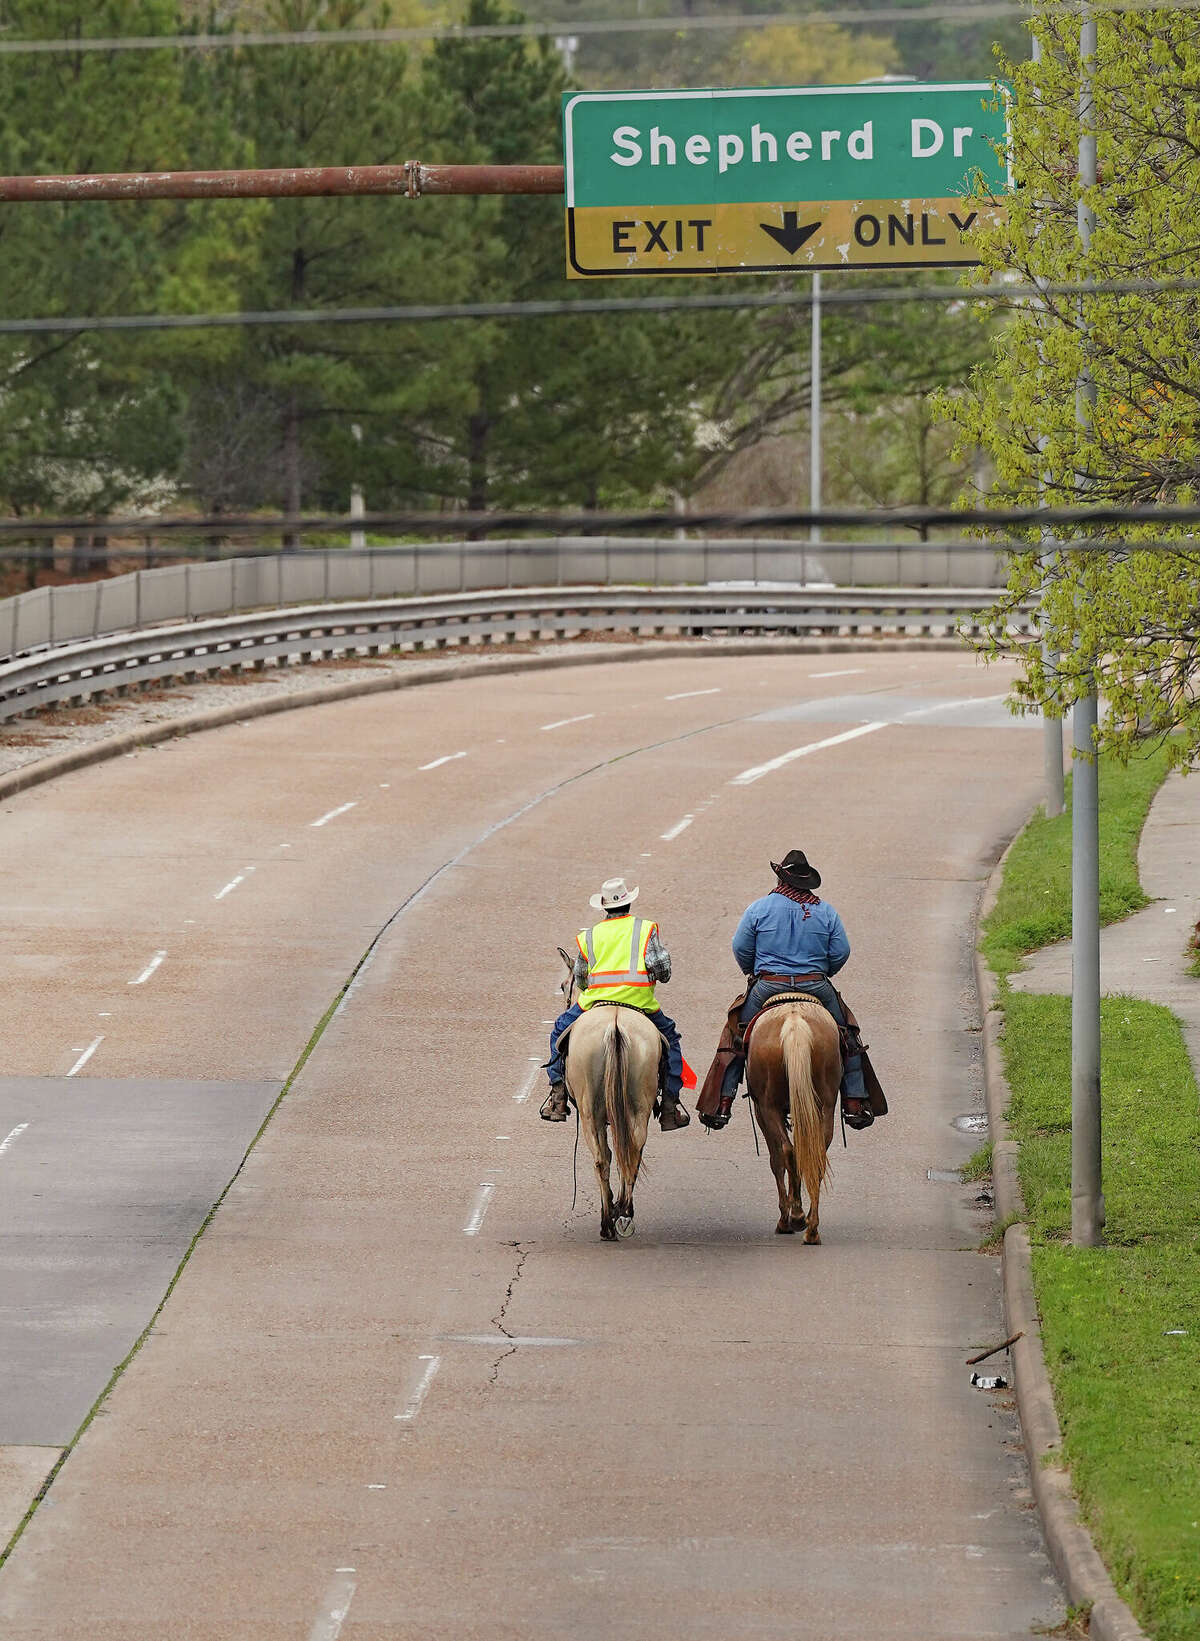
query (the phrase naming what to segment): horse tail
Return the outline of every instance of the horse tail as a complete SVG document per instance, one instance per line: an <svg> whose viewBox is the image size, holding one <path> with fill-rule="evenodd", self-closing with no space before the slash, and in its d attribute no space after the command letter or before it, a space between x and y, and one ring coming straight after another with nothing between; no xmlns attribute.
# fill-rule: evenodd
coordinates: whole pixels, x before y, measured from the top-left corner
<svg viewBox="0 0 1200 1641"><path fill-rule="evenodd" d="M633 1131L629 1095L630 1071L629 1044L621 1028L618 1009L613 1009L613 1018L605 1033L605 1053L603 1091L608 1120L612 1133L614 1154L622 1181L631 1181L636 1175L638 1161Z"/></svg>
<svg viewBox="0 0 1200 1641"><path fill-rule="evenodd" d="M812 1066L814 1039L809 1023L799 1010L788 1010L782 1023L780 1037L788 1085L794 1149L799 1173L810 1200L816 1198L830 1169L824 1138L822 1114L813 1081Z"/></svg>

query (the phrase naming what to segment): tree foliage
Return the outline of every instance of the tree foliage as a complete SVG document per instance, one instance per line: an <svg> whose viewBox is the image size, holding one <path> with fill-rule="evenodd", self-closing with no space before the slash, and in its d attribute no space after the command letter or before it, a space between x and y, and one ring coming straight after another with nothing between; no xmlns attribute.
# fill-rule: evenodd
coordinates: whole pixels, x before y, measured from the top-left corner
<svg viewBox="0 0 1200 1641"><path fill-rule="evenodd" d="M1099 181L1083 191L1076 164L1081 72L1079 17L1057 10L1035 20L1043 48L1041 62L1007 67L1016 87L1014 163L1018 186L1006 224L985 239L983 278L1018 275L1025 280L1136 281L1194 275L1200 207L1200 22L1189 12L1101 13L1092 71ZM1200 475L1200 295L1149 288L1133 293L1053 297L1014 308L991 359L949 408L968 438L985 446L995 466L997 502L1191 503ZM994 612L993 644L1004 647L1006 617L1021 600L1039 598L1046 649L1028 647L1018 700L1062 709L1097 684L1110 703L1100 742L1127 754L1138 733L1183 730L1171 745L1181 765L1200 753L1200 709L1196 689L1200 636L1200 548L1191 529L1171 533L1156 525L1116 531L1129 549L1116 555L1074 548L1049 554L1023 550L1013 560L1007 595ZM1089 249L1082 248L1076 220L1080 200L1096 217ZM1077 398L1076 385L1085 374L1094 389L1095 407ZM1136 551L1136 543L1150 539L1172 543L1169 552Z"/></svg>

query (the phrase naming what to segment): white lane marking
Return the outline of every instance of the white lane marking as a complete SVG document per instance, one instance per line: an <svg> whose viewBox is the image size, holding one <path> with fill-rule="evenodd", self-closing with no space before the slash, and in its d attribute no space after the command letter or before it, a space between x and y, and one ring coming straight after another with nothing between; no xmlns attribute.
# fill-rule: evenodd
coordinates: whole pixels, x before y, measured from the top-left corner
<svg viewBox="0 0 1200 1641"><path fill-rule="evenodd" d="M103 1018L112 1018L112 1011L99 1011L98 1017Z"/></svg>
<svg viewBox="0 0 1200 1641"><path fill-rule="evenodd" d="M164 961L167 954L166 950L158 950L141 973L135 978L126 983L130 985L141 985L147 982Z"/></svg>
<svg viewBox="0 0 1200 1641"><path fill-rule="evenodd" d="M464 1235L473 1236L478 1234L487 1211L488 1206L495 1189L494 1182L485 1182L480 1185L476 1194L475 1204L468 1222L463 1228Z"/></svg>
<svg viewBox="0 0 1200 1641"><path fill-rule="evenodd" d="M668 695L663 699L670 701L714 694L722 692L720 687L689 691Z"/></svg>
<svg viewBox="0 0 1200 1641"><path fill-rule="evenodd" d="M321 1612L309 1631L309 1641L337 1641L350 1608L356 1588L356 1581L339 1570L325 1592Z"/></svg>
<svg viewBox="0 0 1200 1641"><path fill-rule="evenodd" d="M541 1069L540 1063L534 1063L521 1090L513 1096L514 1103L524 1103L533 1091Z"/></svg>
<svg viewBox="0 0 1200 1641"><path fill-rule="evenodd" d="M694 820L694 815L688 814L676 825L661 835L661 841L672 841L680 835Z"/></svg>
<svg viewBox="0 0 1200 1641"><path fill-rule="evenodd" d="M254 866L248 866L221 889L213 898L218 901L222 900L244 881L248 875L254 872Z"/></svg>
<svg viewBox="0 0 1200 1641"><path fill-rule="evenodd" d="M447 763L467 756L466 751L460 751L453 754L442 756L426 764L418 767L420 771L425 771L435 769Z"/></svg>
<svg viewBox="0 0 1200 1641"><path fill-rule="evenodd" d="M488 1345L509 1343L513 1345L553 1347L576 1346L584 1342L576 1338L547 1336L516 1336L494 1333L495 1334L459 1335L440 1336L449 1342Z"/></svg>
<svg viewBox="0 0 1200 1641"><path fill-rule="evenodd" d="M750 768L733 777L728 784L739 786L748 785L806 755L827 748L835 746L888 727L885 722L872 722L831 737L796 748L762 764Z"/></svg>
<svg viewBox="0 0 1200 1641"><path fill-rule="evenodd" d="M414 1388L401 1411L394 1416L395 1421L411 1424L415 1421L440 1365L440 1355L425 1354L418 1357L418 1361L426 1364Z"/></svg>
<svg viewBox="0 0 1200 1641"><path fill-rule="evenodd" d="M549 731L575 723L589 720L594 718L595 714L591 713L554 721L539 726L541 731Z"/></svg>
<svg viewBox="0 0 1200 1641"><path fill-rule="evenodd" d="M499 1134L494 1137L498 1141L506 1141L510 1140L511 1136L504 1134Z"/></svg>
<svg viewBox="0 0 1200 1641"><path fill-rule="evenodd" d="M989 704L1008 699L1006 694L996 694L990 696L962 698L957 700L938 702L925 707L910 710L902 714L901 722L913 718L930 715L937 712L955 710L981 704Z"/></svg>
<svg viewBox="0 0 1200 1641"><path fill-rule="evenodd" d="M29 1128L29 1122L18 1124L0 1144L0 1157L4 1154L16 1139Z"/></svg>
<svg viewBox="0 0 1200 1641"><path fill-rule="evenodd" d="M334 819L357 806L357 800L344 804L330 811L310 824L312 828L322 827Z"/></svg>
<svg viewBox="0 0 1200 1641"><path fill-rule="evenodd" d="M73 1078L86 1064L104 1040L104 1033L97 1036L81 1054L75 1063L66 1075Z"/></svg>
<svg viewBox="0 0 1200 1641"><path fill-rule="evenodd" d="M857 675L867 672L864 668L852 668L808 674L810 679L822 679Z"/></svg>
<svg viewBox="0 0 1200 1641"><path fill-rule="evenodd" d="M390 783L379 783L380 789L385 790L390 789Z"/></svg>

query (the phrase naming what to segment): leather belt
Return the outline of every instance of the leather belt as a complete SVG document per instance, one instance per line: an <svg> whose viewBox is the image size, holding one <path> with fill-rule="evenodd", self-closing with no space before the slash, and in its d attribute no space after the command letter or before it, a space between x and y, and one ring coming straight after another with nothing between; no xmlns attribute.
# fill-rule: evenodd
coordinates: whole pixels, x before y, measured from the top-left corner
<svg viewBox="0 0 1200 1641"><path fill-rule="evenodd" d="M791 985L800 985L817 981L827 981L829 977L819 972L813 972L803 975L785 975L766 973L760 973L755 976L755 981L763 980L772 983Z"/></svg>

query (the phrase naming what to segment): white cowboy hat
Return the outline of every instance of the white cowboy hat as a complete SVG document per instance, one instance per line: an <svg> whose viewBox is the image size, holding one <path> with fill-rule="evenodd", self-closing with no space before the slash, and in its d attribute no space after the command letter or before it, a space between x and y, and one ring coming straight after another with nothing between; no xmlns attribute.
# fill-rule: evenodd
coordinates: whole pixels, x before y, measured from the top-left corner
<svg viewBox="0 0 1200 1641"><path fill-rule="evenodd" d="M599 893L591 896L589 903L593 908L606 911L633 902L637 897L640 891L639 887L628 889L623 877L609 879L603 884Z"/></svg>

